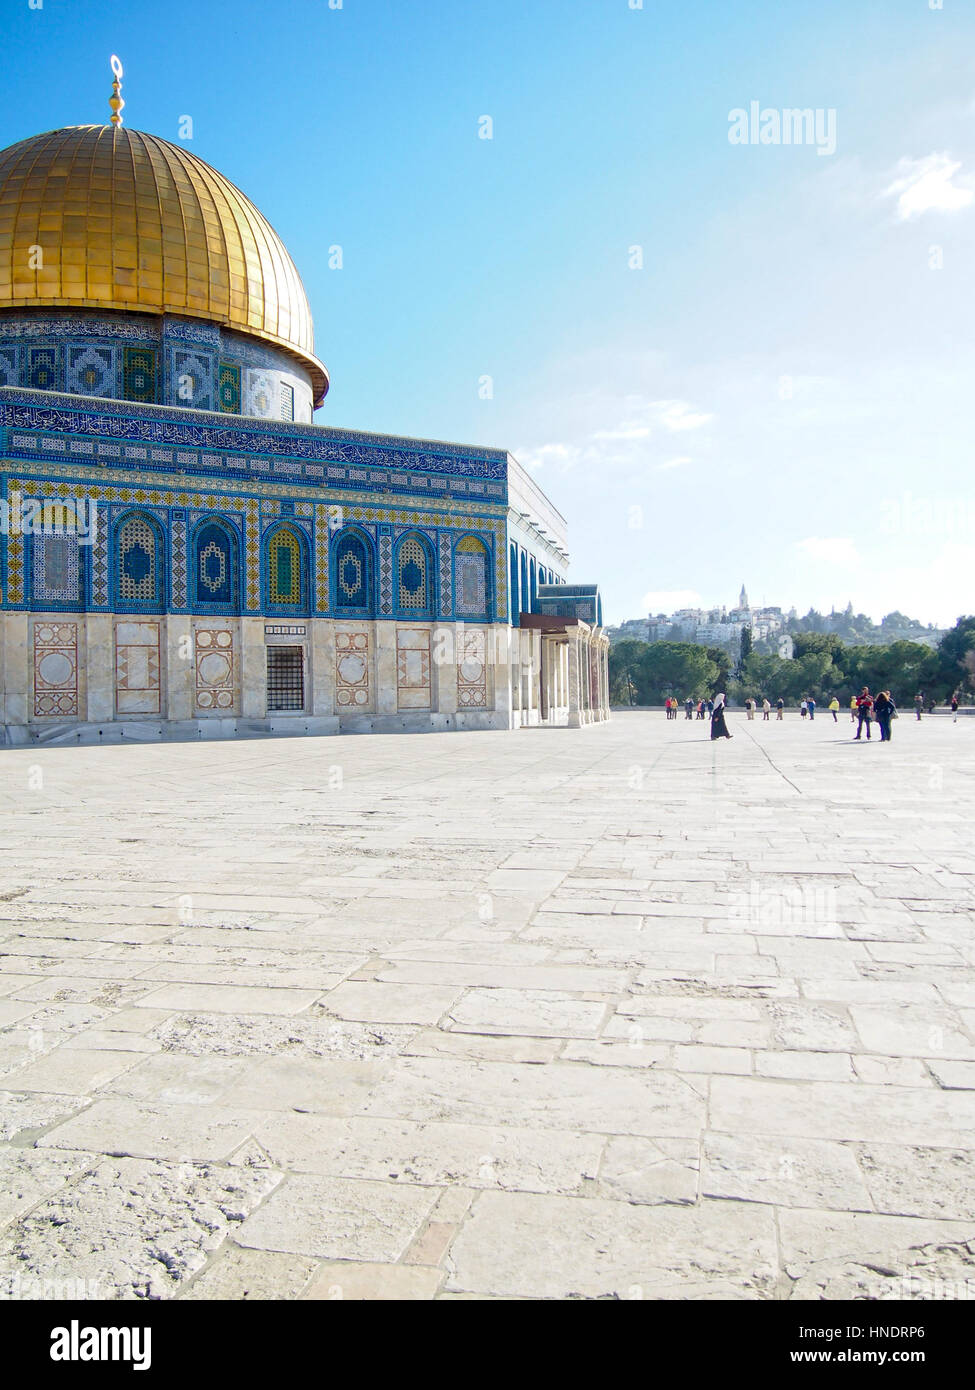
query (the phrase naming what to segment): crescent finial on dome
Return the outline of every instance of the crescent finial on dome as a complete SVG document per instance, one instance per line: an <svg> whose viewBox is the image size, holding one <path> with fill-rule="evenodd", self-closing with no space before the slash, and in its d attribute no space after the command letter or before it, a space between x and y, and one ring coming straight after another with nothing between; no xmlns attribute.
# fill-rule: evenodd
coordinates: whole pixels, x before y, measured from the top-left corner
<svg viewBox="0 0 975 1390"><path fill-rule="evenodd" d="M121 86L121 80L123 76L123 67L119 58L113 54L110 59L111 66L114 76L113 85L113 93L108 102L112 112L110 120L113 126L118 127L123 124L123 118L120 113L125 104L120 94Z"/></svg>

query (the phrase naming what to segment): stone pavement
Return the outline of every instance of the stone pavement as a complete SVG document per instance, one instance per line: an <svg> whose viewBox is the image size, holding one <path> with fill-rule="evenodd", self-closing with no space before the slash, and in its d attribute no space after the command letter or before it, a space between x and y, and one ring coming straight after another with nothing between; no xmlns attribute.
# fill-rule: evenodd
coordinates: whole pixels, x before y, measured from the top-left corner
<svg viewBox="0 0 975 1390"><path fill-rule="evenodd" d="M900 718L891 746L852 744L848 719L751 723L732 713L733 742L711 745L704 724L631 713L595 729L8 751L2 755L0 803L0 1296L247 1298L802 1298L942 1296L975 1280L975 846L975 721Z"/></svg>

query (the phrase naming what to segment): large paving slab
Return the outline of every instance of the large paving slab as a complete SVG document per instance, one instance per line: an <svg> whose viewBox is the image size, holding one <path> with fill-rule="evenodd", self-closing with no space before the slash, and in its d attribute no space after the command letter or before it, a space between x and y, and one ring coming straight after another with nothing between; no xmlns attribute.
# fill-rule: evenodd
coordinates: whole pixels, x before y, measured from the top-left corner
<svg viewBox="0 0 975 1390"><path fill-rule="evenodd" d="M891 745L851 743L849 724L731 720L733 741L713 746L698 723L625 712L593 730L5 750L0 819L0 1297L58 1297L58 1289L117 1299L929 1298L975 1277L975 721L900 719Z"/></svg>

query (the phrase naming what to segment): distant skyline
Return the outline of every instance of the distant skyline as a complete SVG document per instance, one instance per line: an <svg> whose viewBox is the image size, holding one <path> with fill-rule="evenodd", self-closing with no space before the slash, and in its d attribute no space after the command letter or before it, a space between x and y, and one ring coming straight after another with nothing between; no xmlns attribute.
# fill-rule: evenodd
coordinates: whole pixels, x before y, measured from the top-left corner
<svg viewBox="0 0 975 1390"><path fill-rule="evenodd" d="M628 615L632 620L644 620L648 617L663 614L668 617L674 613L686 609L699 609L705 612L725 609L730 612L738 608L738 596L731 599L723 598L715 602L707 602L693 590L644 594L645 610L638 614ZM838 604L822 609L817 609L816 605L802 602L784 602L774 597L755 595L745 583L750 610L778 608L786 615L794 609L798 617L802 618L812 610L828 617L832 612L845 613L848 604ZM901 611L905 617L927 622L908 611L891 608L879 616L883 618L893 611ZM851 598L848 602L852 605L853 614L872 617ZM666 606L660 606L659 600L663 600Z"/></svg>
<svg viewBox="0 0 975 1390"><path fill-rule="evenodd" d="M646 614L646 594L670 596L658 608L731 604L744 576L751 596L801 610L854 607L877 621L893 608L945 628L974 607L975 517L971 456L975 422L975 45L973 7L916 0L657 4L632 0L496 0L490 7L369 1L291 0L283 12L254 1L125 7L103 0L32 7L6 6L2 146L51 127L107 120L111 52L124 61L125 124L178 141L209 162L241 186L284 238L301 272L315 316L317 352L331 369L332 388L317 423L507 447L526 465L570 523L571 580L600 582L609 623Z"/></svg>
<svg viewBox="0 0 975 1390"><path fill-rule="evenodd" d="M669 617L683 609L700 609L702 613L712 613L724 609L730 613L737 608L737 599L721 599L715 603L703 602L701 595L687 589L673 594L645 594L644 599L652 600L641 613L630 613L619 622L642 621L661 615ZM847 607L845 602L820 609L813 603L783 603L778 599L755 595L748 591L748 607L753 610L770 609L780 609L786 615L794 609L797 617L804 617L811 610L828 618L831 613L846 613ZM909 619L913 619L932 627L942 628L954 624L932 623L907 610L891 607L875 618L852 599L854 617L865 616L877 623L890 613L899 612ZM666 599L665 607L658 604L655 599ZM619 623L612 623L612 627L618 627Z"/></svg>

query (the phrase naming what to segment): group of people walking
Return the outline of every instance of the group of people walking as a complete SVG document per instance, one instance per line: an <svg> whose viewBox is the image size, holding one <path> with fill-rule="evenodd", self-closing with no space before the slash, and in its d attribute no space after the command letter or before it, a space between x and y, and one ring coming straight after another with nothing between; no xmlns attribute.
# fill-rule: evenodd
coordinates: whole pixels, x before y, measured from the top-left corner
<svg viewBox="0 0 975 1390"><path fill-rule="evenodd" d="M880 731L880 741L891 741L891 723L897 716L896 706L889 690L884 690L873 696L865 685L858 696L853 696L850 703L851 720L856 724L855 740L860 740L865 729L867 741L871 739L872 724L876 723ZM726 726L726 694L718 693L712 698L696 700L689 696L683 703L686 720L711 718L711 740L733 737ZM760 702L750 697L744 701L747 720L753 720L761 707L763 721L770 721L773 705L766 697ZM815 720L816 699L806 696L798 706L802 719ZM678 719L681 703L676 696L665 698L667 720ZM837 723L841 704L835 695L829 699L827 709ZM783 720L785 704L780 697L775 703L776 719ZM914 701L918 720L922 714L923 696L918 694ZM958 703L956 695L952 701L952 710L957 711Z"/></svg>
<svg viewBox="0 0 975 1390"><path fill-rule="evenodd" d="M683 702L686 720L698 719L703 720L711 715L715 703L715 699L697 700L689 697ZM665 701L665 708L668 719L678 719L681 701L676 697L668 697Z"/></svg>

